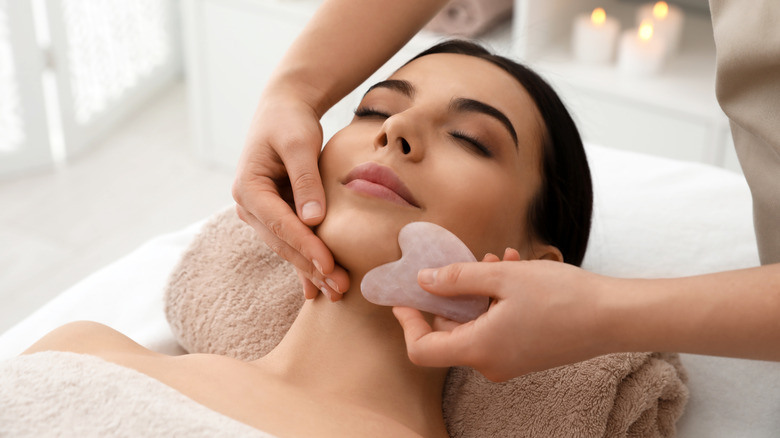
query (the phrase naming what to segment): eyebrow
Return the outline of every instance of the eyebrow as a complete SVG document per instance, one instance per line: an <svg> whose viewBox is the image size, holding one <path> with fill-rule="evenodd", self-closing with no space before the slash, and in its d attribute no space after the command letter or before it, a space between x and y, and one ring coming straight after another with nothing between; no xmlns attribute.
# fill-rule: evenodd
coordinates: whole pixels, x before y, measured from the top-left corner
<svg viewBox="0 0 780 438"><path fill-rule="evenodd" d="M510 121L504 113L494 107L482 102L476 100L465 98L456 98L451 102L450 107L452 109L459 112L473 112L487 115L499 121L506 127L514 142L515 147L518 148L518 136Z"/></svg>
<svg viewBox="0 0 780 438"><path fill-rule="evenodd" d="M469 112L485 114L497 120L504 125L513 140L515 147L518 148L518 136L509 119L504 113L492 106L476 100L467 98L455 98L450 104L450 109L459 112ZM389 89L398 92L413 100L416 90L414 86L410 81L389 79L379 82L370 87L364 95L366 95L373 90L379 88Z"/></svg>
<svg viewBox="0 0 780 438"><path fill-rule="evenodd" d="M375 84L368 89L364 96L373 90L377 88L384 88L399 92L413 100L415 92L415 88L409 81L403 80L385 80Z"/></svg>

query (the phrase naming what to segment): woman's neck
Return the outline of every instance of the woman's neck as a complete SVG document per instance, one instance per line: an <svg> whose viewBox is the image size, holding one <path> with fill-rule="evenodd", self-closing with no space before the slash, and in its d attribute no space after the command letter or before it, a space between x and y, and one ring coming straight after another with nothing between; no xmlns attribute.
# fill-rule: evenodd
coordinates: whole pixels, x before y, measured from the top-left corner
<svg viewBox="0 0 780 438"><path fill-rule="evenodd" d="M443 432L441 396L447 369L425 368L416 366L409 361L401 328L389 307L380 307L366 301L360 293L358 281L350 280L353 286L339 302L331 303L322 295L305 303L289 332L275 349L256 363L280 378L308 390L331 395L336 400L364 407L394 419L427 437Z"/></svg>

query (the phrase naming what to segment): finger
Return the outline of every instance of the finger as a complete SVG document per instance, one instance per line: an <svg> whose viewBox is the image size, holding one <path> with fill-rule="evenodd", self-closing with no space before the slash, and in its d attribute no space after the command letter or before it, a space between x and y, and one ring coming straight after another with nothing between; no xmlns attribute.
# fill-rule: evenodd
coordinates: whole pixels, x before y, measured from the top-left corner
<svg viewBox="0 0 780 438"><path fill-rule="evenodd" d="M260 237L268 246L271 249L281 257L291 263L297 268L304 271L309 272L317 267L315 263L297 248L291 246L288 242L280 237L273 229L269 229L263 222L242 206L237 205L236 209L240 218L253 227ZM294 214L290 213L290 217L299 222L297 218ZM312 232L304 226L308 233Z"/></svg>
<svg viewBox="0 0 780 438"><path fill-rule="evenodd" d="M314 298L323 286L327 286L333 291L340 294L349 289L349 277L345 270L338 266L334 266L331 272L327 275L323 275L321 270L313 263L292 247L275 235L254 217L248 216L244 220L255 229L262 240L278 255L294 265L297 271L306 276L300 276L304 289L304 296L309 299ZM242 207L237 205L240 217L248 213L242 212Z"/></svg>
<svg viewBox="0 0 780 438"><path fill-rule="evenodd" d="M504 254L503 260L506 261L519 261L521 260L520 255L518 251L512 248L506 248Z"/></svg>
<svg viewBox="0 0 780 438"><path fill-rule="evenodd" d="M491 253L488 253L483 257L482 262L493 262L500 261L500 260L496 255Z"/></svg>
<svg viewBox="0 0 780 438"><path fill-rule="evenodd" d="M298 272L299 277L304 285L304 297L307 299L314 299L321 293L331 302L335 302L341 300L343 296L343 294L337 292L320 282L318 286L314 284L306 277L304 273Z"/></svg>
<svg viewBox="0 0 780 438"><path fill-rule="evenodd" d="M405 333L405 337L415 339L419 338L432 332L433 330L419 310L410 307L396 306L392 308L392 310L394 315L401 325Z"/></svg>
<svg viewBox="0 0 780 438"><path fill-rule="evenodd" d="M257 218L247 209L237 204L237 210L240 217L257 231L260 236L273 251L299 269L311 273L316 269L323 277L332 274L335 268L335 264L331 254L325 245L308 227L303 224L284 201L277 197L269 198L269 204L276 204L277 213L272 213L270 208L264 210L266 222L261 218ZM347 277L342 275L347 282L339 281L338 285L342 291L347 289L349 285Z"/></svg>
<svg viewBox="0 0 780 438"><path fill-rule="evenodd" d="M506 273L502 271L501 263L475 263L457 263L435 269L423 269L418 272L418 284L427 291L437 295L446 296L469 295L478 295L495 297L499 291L500 280Z"/></svg>
<svg viewBox="0 0 780 438"><path fill-rule="evenodd" d="M332 272L325 277L324 281L331 289L340 294L344 294L348 290L350 285L349 274L344 268L339 265L335 265L335 267Z"/></svg>
<svg viewBox="0 0 780 438"><path fill-rule="evenodd" d="M258 231L260 224L276 238L285 243L285 246L274 240L273 247L268 239L263 238L272 248L281 250L277 252L280 256L302 268L289 254L280 252L289 247L295 252L302 254L309 261L319 265L323 274L327 275L333 268L334 263L330 252L325 245L296 215L285 201L281 199L273 188L263 184L249 196L242 197L243 202L239 204L244 214L239 214L245 221Z"/></svg>
<svg viewBox="0 0 780 438"><path fill-rule="evenodd" d="M308 144L293 144L286 149L292 152L282 158L289 177L298 216L302 222L309 226L320 224L325 215L325 207L326 207L324 190L318 166L319 147L315 148Z"/></svg>
<svg viewBox="0 0 780 438"><path fill-rule="evenodd" d="M321 291L313 284L305 273L301 271L296 269L296 272L302 285L303 290L305 299L314 299Z"/></svg>
<svg viewBox="0 0 780 438"><path fill-rule="evenodd" d="M460 365L459 354L462 349L461 345L452 342L453 338L451 331L433 331L431 327L425 320L423 316L418 310L406 307L393 307L393 313L403 328L409 358L416 365L432 367L443 367Z"/></svg>
<svg viewBox="0 0 780 438"><path fill-rule="evenodd" d="M434 331L451 331L458 327L462 325L462 324L444 317L438 315L434 315L433 322L432 326Z"/></svg>

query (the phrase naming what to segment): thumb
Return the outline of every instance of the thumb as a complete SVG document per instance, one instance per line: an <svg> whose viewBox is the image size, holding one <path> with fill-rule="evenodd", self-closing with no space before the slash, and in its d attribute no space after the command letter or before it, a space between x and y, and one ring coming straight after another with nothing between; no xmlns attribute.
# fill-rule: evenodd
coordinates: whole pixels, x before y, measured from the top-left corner
<svg viewBox="0 0 780 438"><path fill-rule="evenodd" d="M443 367L459 365L465 365L463 358L469 350L469 343L464 341L463 335L455 335L450 331L434 331L424 318L420 310L404 307L393 307L392 312L401 325L403 330L409 358L415 365L431 367Z"/></svg>
<svg viewBox="0 0 780 438"><path fill-rule="evenodd" d="M304 223L310 226L319 224L325 216L325 196L322 182L318 167L318 152L316 148L302 147L295 150L296 153L284 158L284 163L288 174L298 215Z"/></svg>
<svg viewBox="0 0 780 438"><path fill-rule="evenodd" d="M475 262L457 263L434 269L423 269L418 272L418 284L425 290L436 295L445 296L476 295L496 297L499 290L499 284L501 280L501 267L502 263L498 262L483 263Z"/></svg>

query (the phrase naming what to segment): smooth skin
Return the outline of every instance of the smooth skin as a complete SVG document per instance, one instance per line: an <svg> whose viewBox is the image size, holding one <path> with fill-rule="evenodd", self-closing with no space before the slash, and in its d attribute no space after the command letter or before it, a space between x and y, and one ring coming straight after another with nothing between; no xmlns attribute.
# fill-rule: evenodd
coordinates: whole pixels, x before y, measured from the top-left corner
<svg viewBox="0 0 780 438"><path fill-rule="evenodd" d="M303 283L306 298L314 298L324 287L335 300L350 287L346 271L336 265L329 249L309 228L321 223L326 213L326 202L317 163L323 140L322 130L319 120L327 110L362 82L405 44L447 2L443 0L399 0L388 3L380 0L326 0L289 49L266 86L251 124L247 141L241 156L232 190L239 217L254 228L270 248L295 266Z"/></svg>
<svg viewBox="0 0 780 438"><path fill-rule="evenodd" d="M460 324L438 318L430 326L417 309L394 307L394 313L404 328L409 357L414 364L430 366L469 365L493 381L502 381L524 374L589 359L604 354L618 352L668 351L780 361L780 264L677 279L619 279L598 275L570 265L542 260L520 261L516 251L509 249L500 263L495 255L486 260L496 263L460 263L434 270L422 270L417 277L420 285L429 292L444 296L470 295L475 294L489 296L493 300L488 311L472 322Z"/></svg>
<svg viewBox="0 0 780 438"><path fill-rule="evenodd" d="M79 322L54 330L26 352L57 350L91 354L149 375L209 408L276 436L393 437L448 437L442 411L442 395L448 368L416 367L408 358L404 333L389 307L369 303L360 292L361 280L367 271L400 257L397 235L409 221L433 222L453 231L475 255L500 251L507 245L519 248L518 257L544 257L560 259L560 252L531 238L524 224L541 181L542 119L526 90L507 72L483 59L441 52L416 59L373 88L364 97L351 123L333 136L321 154L319 166L331 209L316 233L332 250L337 261L350 272L352 287L337 304L327 301L325 295L306 301L281 342L267 355L249 362L213 354L163 355L142 347L114 330L96 323ZM359 173L366 165L382 167L406 187L406 198L375 190ZM506 126L492 116L451 106L451 102L469 98L504 113L513 130L526 133L517 145ZM482 185L471 183L479 180L496 189L486 194ZM398 84L406 84L413 93L399 92ZM467 214L471 205L484 214ZM453 173L463 177L453 182Z"/></svg>
<svg viewBox="0 0 780 438"><path fill-rule="evenodd" d="M486 294L495 300L489 311L476 321L459 326L436 319L431 328L414 309L398 308L393 311L405 329L409 357L417 364L431 366L469 364L495 381L586 359L609 352L634 351L674 351L780 361L780 265L685 278L660 280L618 279L600 276L569 265L543 261L514 261L510 252L503 260L488 258L495 263L456 264L439 270L434 283L425 283L426 272L421 272L420 284L430 292L443 295ZM378 0L326 0L287 53L262 95L240 163L233 191L239 216L256 230L275 252L295 265L304 284L305 297L312 298L324 289L334 302L350 287L347 273L335 264L330 250L308 228L321 223L327 209L316 161L323 138L319 118L406 43L444 4L444 0L382 2Z"/></svg>

